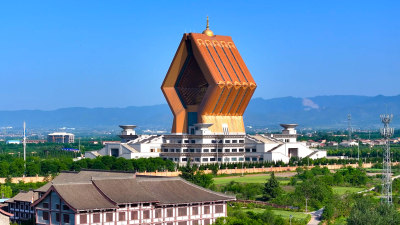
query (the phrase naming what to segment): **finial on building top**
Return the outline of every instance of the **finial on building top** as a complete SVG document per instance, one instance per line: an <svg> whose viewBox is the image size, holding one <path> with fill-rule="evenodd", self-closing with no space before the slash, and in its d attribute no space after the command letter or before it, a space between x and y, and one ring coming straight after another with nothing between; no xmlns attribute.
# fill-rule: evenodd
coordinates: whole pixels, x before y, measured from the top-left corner
<svg viewBox="0 0 400 225"><path fill-rule="evenodd" d="M209 29L209 19L207 15L207 21L206 30L205 30L201 33L204 34L208 36L214 36L213 32Z"/></svg>

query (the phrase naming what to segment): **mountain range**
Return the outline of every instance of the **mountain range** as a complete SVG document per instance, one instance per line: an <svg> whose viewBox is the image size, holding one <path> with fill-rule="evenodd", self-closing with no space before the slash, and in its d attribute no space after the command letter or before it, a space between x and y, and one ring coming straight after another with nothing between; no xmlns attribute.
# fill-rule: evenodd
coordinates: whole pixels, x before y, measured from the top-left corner
<svg viewBox="0 0 400 225"><path fill-rule="evenodd" d="M341 95L334 96L320 96L308 98L286 97L269 99L257 98L253 98L250 102L244 116L245 126L256 128L264 128L277 129L280 123L297 123L302 128L325 129L345 129L348 125L348 114L351 114L351 119L352 127L364 129L375 129L382 126L379 119L379 115L385 113L390 113L394 115L392 126L396 127L400 127L400 95L394 96L384 96L380 95L371 97L367 96ZM55 129L61 127L68 127L92 129L104 128L107 129L114 129L121 124L136 124L142 129L148 129L169 130L171 126L173 117L171 112L167 104L149 106L134 106L123 108L90 108L78 107L64 108L50 111L38 110L30 110L0 111L0 127L10 126L17 127L21 127L22 122L26 121L30 128L42 128Z"/></svg>

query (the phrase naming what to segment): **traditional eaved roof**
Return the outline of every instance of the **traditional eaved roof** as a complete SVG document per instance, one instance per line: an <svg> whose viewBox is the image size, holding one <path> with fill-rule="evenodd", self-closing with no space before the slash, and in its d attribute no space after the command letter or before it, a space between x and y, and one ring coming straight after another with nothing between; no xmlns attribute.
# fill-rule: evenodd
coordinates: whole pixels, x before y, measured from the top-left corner
<svg viewBox="0 0 400 225"><path fill-rule="evenodd" d="M53 185L51 189L55 188L54 189L67 204L74 209L80 209L84 210L95 209L112 208L116 208L115 204L107 199L98 191L94 185L90 184L57 184Z"/></svg>
<svg viewBox="0 0 400 225"><path fill-rule="evenodd" d="M135 177L135 173L131 172L112 171L92 170L87 170L83 169L79 172L63 171L50 182L43 186L35 190L37 192L47 192L48 189L54 184L77 183L83 183L92 184L91 180L94 178L100 179L103 178L116 178L120 177L131 178Z"/></svg>
<svg viewBox="0 0 400 225"><path fill-rule="evenodd" d="M8 217L10 217L14 216L14 214L7 212L6 211L1 208L3 207L0 207L0 214L4 215Z"/></svg>
<svg viewBox="0 0 400 225"><path fill-rule="evenodd" d="M168 204L179 204L235 200L235 197L226 195L208 190L188 182L178 177L163 177L137 176L133 173L102 171L83 171L79 172L63 172L50 183L47 190L43 187L35 190L41 192L47 191L34 205L38 204L42 200L53 191L57 192L60 197L74 210L84 210L101 209L116 208L121 204L126 204L146 202L153 202L161 205Z"/></svg>
<svg viewBox="0 0 400 225"><path fill-rule="evenodd" d="M139 184L143 187L162 204L173 204L196 203L203 202L224 201L228 201L233 200L236 198L231 196L226 195L203 188L199 186L186 181L183 179L178 177L170 178L158 178L150 177L144 178L138 177L137 179Z"/></svg>
<svg viewBox="0 0 400 225"><path fill-rule="evenodd" d="M4 202L11 203L17 201L27 202L31 202L35 201L40 198L39 197L37 192L29 191L20 191L17 195L12 198L11 198Z"/></svg>
<svg viewBox="0 0 400 225"><path fill-rule="evenodd" d="M139 184L136 179L108 179L106 180L93 180L93 184L98 188L109 198L114 202L119 204L137 202L158 202L158 199L156 198Z"/></svg>

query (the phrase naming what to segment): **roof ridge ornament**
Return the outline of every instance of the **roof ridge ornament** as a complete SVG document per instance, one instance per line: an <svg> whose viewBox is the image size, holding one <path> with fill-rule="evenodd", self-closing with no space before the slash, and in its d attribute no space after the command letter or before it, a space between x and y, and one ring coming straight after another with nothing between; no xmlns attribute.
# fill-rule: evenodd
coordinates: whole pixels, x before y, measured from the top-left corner
<svg viewBox="0 0 400 225"><path fill-rule="evenodd" d="M207 15L207 19L206 30L205 30L201 33L211 37L215 35L214 34L209 28L209 19Z"/></svg>

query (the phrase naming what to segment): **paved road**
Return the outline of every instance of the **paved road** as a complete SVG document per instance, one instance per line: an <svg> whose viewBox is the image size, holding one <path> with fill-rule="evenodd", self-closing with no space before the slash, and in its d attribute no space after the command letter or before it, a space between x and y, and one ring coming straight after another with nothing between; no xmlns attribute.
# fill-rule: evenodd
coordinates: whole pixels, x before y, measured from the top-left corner
<svg viewBox="0 0 400 225"><path fill-rule="evenodd" d="M317 225L321 222L321 218L324 208L322 208L318 210L313 212L310 212L311 218L311 219L308 224L309 225Z"/></svg>
<svg viewBox="0 0 400 225"><path fill-rule="evenodd" d="M372 187L372 188L357 192L358 193L363 193L371 191L375 189L375 187ZM399 178L400 178L400 175L396 175L398 176L393 176L391 179L393 180Z"/></svg>

